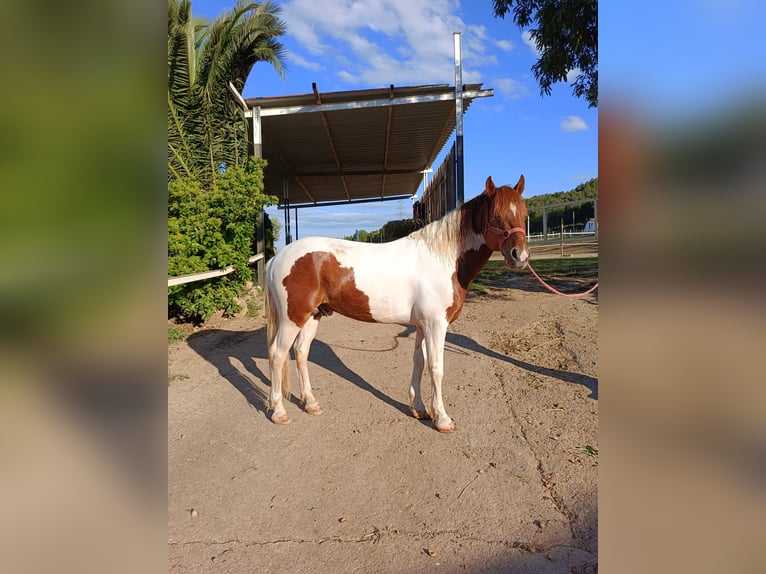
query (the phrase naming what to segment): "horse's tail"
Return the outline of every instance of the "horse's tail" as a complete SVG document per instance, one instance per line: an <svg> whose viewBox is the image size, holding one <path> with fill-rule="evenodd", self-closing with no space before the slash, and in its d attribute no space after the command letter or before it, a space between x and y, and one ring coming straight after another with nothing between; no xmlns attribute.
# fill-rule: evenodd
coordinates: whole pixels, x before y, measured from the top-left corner
<svg viewBox="0 0 766 574"><path fill-rule="evenodd" d="M270 380L273 380L274 373L271 372L272 366L272 352L274 348L274 343L278 332L279 322L279 314L275 306L268 280L267 280L264 293L265 297L266 332L267 338L267 350L269 357ZM289 361L285 361L281 376L282 380L282 393L285 398L290 398L289 383Z"/></svg>

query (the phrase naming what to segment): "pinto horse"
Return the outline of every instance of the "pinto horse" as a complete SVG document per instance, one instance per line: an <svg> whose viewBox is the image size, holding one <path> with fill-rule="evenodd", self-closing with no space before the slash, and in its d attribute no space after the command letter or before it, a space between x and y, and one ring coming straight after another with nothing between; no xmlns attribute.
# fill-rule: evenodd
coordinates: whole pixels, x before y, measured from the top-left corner
<svg viewBox="0 0 766 574"><path fill-rule="evenodd" d="M445 410L442 396L443 356L447 328L460 314L468 288L494 251L500 251L510 268L522 269L527 266L529 256L524 226L528 211L521 195L525 184L523 174L515 186L495 186L491 177L487 178L484 192L437 220L403 238L385 244L371 244L321 237L305 238L287 245L266 266L266 301L267 335L271 386L269 406L273 423L284 424L290 422L282 398L289 397L288 364L290 346L294 348L304 411L310 414L321 414L321 407L312 393L307 366L309 349L322 317L335 312L360 321L414 325L416 336L409 400L411 414L418 419L431 418L436 429L444 433L456 430L456 425ZM426 408L421 396L420 382L426 360L432 384L431 409Z"/></svg>

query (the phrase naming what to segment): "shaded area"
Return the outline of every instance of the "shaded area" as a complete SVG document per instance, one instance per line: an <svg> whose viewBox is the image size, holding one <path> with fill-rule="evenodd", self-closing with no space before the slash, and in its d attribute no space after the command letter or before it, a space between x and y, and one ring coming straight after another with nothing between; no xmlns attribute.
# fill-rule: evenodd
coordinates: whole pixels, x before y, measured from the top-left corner
<svg viewBox="0 0 766 574"><path fill-rule="evenodd" d="M527 362L495 351L487 348L470 338L460 334L447 333L447 343L458 346L470 351L481 353L490 358L503 361L530 372L557 379L569 383L579 384L584 386L590 390L593 399L598 399L598 380L588 375L556 369L552 369L532 364Z"/></svg>
<svg viewBox="0 0 766 574"><path fill-rule="evenodd" d="M252 384L250 380L239 371L233 361L235 358L250 373L267 387L271 386L268 374L260 370L253 359L254 357L268 361L265 326L253 331L228 331L217 329L191 334L187 340L190 347L202 357L217 368L220 375L235 387L247 400L249 404L268 417L268 394ZM331 346L316 338L311 345L310 362L334 373L339 377L348 381L409 417L409 406L387 395L371 385L361 376L350 368L340 359ZM299 398L292 394L290 398L291 402L301 407ZM412 332L405 330L402 334Z"/></svg>
<svg viewBox="0 0 766 574"><path fill-rule="evenodd" d="M268 393L254 385L235 365L235 360L242 364L247 371L267 388L271 386L268 373L258 368L254 358L268 361L265 326L253 331L230 331L215 329L191 334L187 340L190 347L218 370L219 374L240 392L250 405L268 417ZM598 400L598 380L588 375L543 367L494 351L461 334L447 333L445 351L454 351L449 345L471 352L480 353L492 359L509 363L524 370L570 383L583 385L591 391L592 398ZM350 382L403 414L410 416L409 406L393 398L373 386L358 373L347 366L330 346L317 338L311 343L310 362L323 368ZM416 329L410 325L402 325L403 330L395 335L395 339L408 338ZM301 408L298 397L292 394L289 401ZM344 349L353 350L350 346Z"/></svg>

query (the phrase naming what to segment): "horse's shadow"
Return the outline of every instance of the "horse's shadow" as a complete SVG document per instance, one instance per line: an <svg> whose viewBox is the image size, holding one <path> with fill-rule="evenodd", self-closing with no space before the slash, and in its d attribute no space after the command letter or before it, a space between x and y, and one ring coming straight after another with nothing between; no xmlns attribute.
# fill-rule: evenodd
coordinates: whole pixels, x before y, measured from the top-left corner
<svg viewBox="0 0 766 574"><path fill-rule="evenodd" d="M256 330L233 332L213 329L192 334L187 340L191 348L217 368L220 375L232 384L245 398L251 406L268 416L268 393L255 385L233 364L235 360L242 364L248 373L261 382L268 389L271 385L268 374L260 370L254 358L262 359L268 361L265 326ZM404 414L410 415L409 406L390 397L373 386L344 363L330 346L317 338L312 343L310 354L310 362L320 366L348 381ZM298 397L291 393L289 401L301 407ZM406 329L396 337L407 336L411 332Z"/></svg>
<svg viewBox="0 0 766 574"><path fill-rule="evenodd" d="M269 376L258 367L254 358L268 361L265 327L250 331L229 331L214 329L191 334L187 340L190 347L202 357L218 369L219 374L238 390L253 408L268 416L268 391L256 385L236 366L235 362L239 362L249 374L262 383L266 389L270 388ZM446 352L457 351L456 347L465 351L480 353L493 359L506 362L525 370L571 383L582 385L590 390L593 399L598 399L598 380L588 375L538 366L494 351L461 334L448 333ZM405 415L409 415L410 411L407 405L389 396L373 386L341 360L330 345L316 338L311 346L310 361L348 381ZM396 335L397 339L410 337L415 327L402 325L403 330ZM299 399L293 394L289 400L300 407Z"/></svg>
<svg viewBox="0 0 766 574"><path fill-rule="evenodd" d="M570 383L583 385L591 391L591 398L598 400L598 380L588 375L561 370L547 368L532 364L510 356L498 353L481 345L472 339L461 334L449 333L447 335L446 342L469 351L481 353L493 359L503 361L525 370Z"/></svg>

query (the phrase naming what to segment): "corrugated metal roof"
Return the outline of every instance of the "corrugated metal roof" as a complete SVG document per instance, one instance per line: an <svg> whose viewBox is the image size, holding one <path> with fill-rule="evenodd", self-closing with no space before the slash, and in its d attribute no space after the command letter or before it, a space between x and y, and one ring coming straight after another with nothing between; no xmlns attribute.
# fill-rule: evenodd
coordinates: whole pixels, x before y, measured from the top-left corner
<svg viewBox="0 0 766 574"><path fill-rule="evenodd" d="M312 94L245 99L247 107L260 109L263 157L269 161L265 174L266 192L277 196L282 204L287 196L290 206L407 197L415 193L422 180L422 170L429 168L455 129L455 88L446 84L321 93L315 89ZM474 98L493 95L491 90L481 90L481 84L464 85L464 111Z"/></svg>

